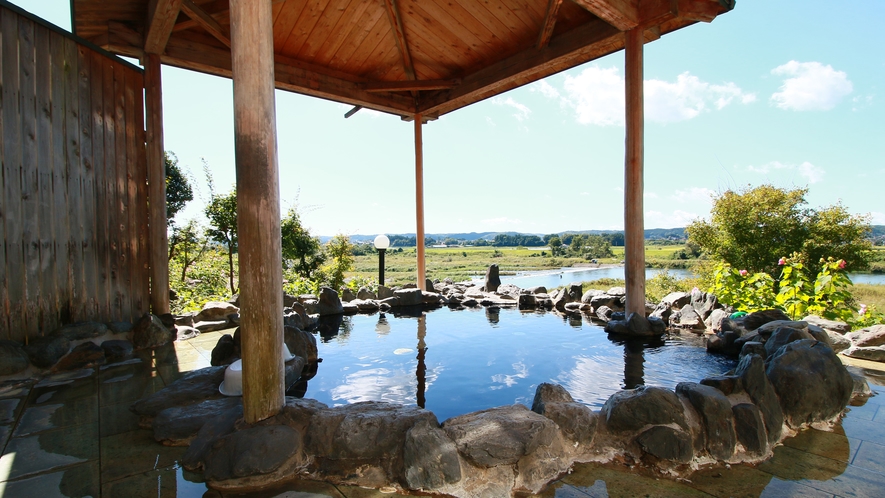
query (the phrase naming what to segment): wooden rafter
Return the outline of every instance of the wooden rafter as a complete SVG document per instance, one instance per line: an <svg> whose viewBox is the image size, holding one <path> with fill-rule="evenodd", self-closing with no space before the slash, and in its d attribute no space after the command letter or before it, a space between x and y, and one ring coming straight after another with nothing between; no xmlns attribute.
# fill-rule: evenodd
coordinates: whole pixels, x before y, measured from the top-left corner
<svg viewBox="0 0 885 498"><path fill-rule="evenodd" d="M404 70L408 79L412 81L416 79L413 63L405 36L401 17L396 0L384 0L386 10L391 27L393 31L397 46L402 58Z"/></svg>
<svg viewBox="0 0 885 498"><path fill-rule="evenodd" d="M212 12L207 12L214 20L221 24L229 24L230 20L230 13L229 8L224 8L220 9L208 9ZM173 29L173 32L178 32L190 29L201 25L195 20L191 19L176 23ZM287 0L272 0L272 4L276 5L284 2ZM227 5L227 0L221 3ZM203 11L207 10L204 5Z"/></svg>
<svg viewBox="0 0 885 498"><path fill-rule="evenodd" d="M582 7L621 31L627 31L634 28L639 25L639 12L637 0L574 0L575 3Z"/></svg>
<svg viewBox="0 0 885 498"><path fill-rule="evenodd" d="M145 38L144 50L148 53L162 54L170 37L177 18L179 14L183 0L156 0L155 7L149 14L147 25L147 34Z"/></svg>
<svg viewBox="0 0 885 498"><path fill-rule="evenodd" d="M553 33L557 16L563 0L549 0L544 22L541 28L536 44L536 48L543 48L547 46Z"/></svg>
<svg viewBox="0 0 885 498"><path fill-rule="evenodd" d="M377 82L367 83L362 86L367 92L391 92L414 91L421 91L451 89L456 86L460 81L456 79L451 79L447 80L431 80L413 81L405 82L401 81L389 82Z"/></svg>
<svg viewBox="0 0 885 498"><path fill-rule="evenodd" d="M210 15L200 7L194 4L192 0L182 0L181 10L189 17L200 25L204 29L229 48L231 45L230 38L228 32Z"/></svg>

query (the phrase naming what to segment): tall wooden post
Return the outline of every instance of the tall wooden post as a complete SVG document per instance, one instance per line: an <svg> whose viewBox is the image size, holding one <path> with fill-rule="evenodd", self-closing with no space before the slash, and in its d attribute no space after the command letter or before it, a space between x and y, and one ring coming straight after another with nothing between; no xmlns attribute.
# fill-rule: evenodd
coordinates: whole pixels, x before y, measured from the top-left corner
<svg viewBox="0 0 885 498"><path fill-rule="evenodd" d="M158 315L170 312L169 293L168 243L167 236L165 162L163 126L161 64L158 54L146 54L144 76L146 115L146 151L148 166L148 175L150 267L150 302L152 313Z"/></svg>
<svg viewBox="0 0 885 498"><path fill-rule="evenodd" d="M423 182L423 158L422 117L420 114L416 114L414 121L415 149L416 193L416 220L417 274L417 285L419 289L426 290L425 253L424 207Z"/></svg>
<svg viewBox="0 0 885 498"><path fill-rule="evenodd" d="M242 333L243 395L244 416L247 423L253 423L277 414L284 404L284 366L282 358L283 329L282 273L280 218L280 200L275 117L272 0L230 0L230 6L237 184L240 309Z"/></svg>
<svg viewBox="0 0 885 498"><path fill-rule="evenodd" d="M643 155L644 141L643 78L643 31L640 27L626 32L625 57L626 125L625 189L625 270L626 292L626 314L639 313L644 317L645 311L645 270L643 204Z"/></svg>

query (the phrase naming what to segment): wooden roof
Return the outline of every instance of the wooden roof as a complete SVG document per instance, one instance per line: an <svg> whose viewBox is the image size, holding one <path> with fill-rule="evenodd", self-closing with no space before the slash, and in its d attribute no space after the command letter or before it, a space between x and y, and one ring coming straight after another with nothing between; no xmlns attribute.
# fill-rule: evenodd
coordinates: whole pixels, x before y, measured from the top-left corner
<svg viewBox="0 0 885 498"><path fill-rule="evenodd" d="M417 113L432 118L624 48L624 30L643 28L646 42L699 21L708 22L734 7L734 0L273 0L275 71L277 88L410 117ZM227 77L231 75L228 0L71 0L74 33L114 53L140 58L147 52L160 54L164 64Z"/></svg>

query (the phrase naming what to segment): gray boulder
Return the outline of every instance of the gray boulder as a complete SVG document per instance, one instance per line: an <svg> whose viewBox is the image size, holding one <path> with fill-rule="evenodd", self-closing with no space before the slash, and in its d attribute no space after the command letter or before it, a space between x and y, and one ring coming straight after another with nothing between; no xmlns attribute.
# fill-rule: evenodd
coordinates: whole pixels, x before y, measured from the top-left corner
<svg viewBox="0 0 885 498"><path fill-rule="evenodd" d="M158 317L149 313L145 313L136 323L133 329L133 337L132 342L135 350L154 348L167 344L173 340L173 333L164 326Z"/></svg>
<svg viewBox="0 0 885 498"><path fill-rule="evenodd" d="M583 303L592 305L592 298L596 296L604 294L604 292L600 290L596 289L588 289L582 296L580 300ZM543 291L546 292L546 289Z"/></svg>
<svg viewBox="0 0 885 498"><path fill-rule="evenodd" d="M29 358L26 352L18 342L6 340L0 340L0 375L8 375L15 374L24 370L29 366Z"/></svg>
<svg viewBox="0 0 885 498"><path fill-rule="evenodd" d="M885 362L885 346L861 347L853 346L841 352L843 355L854 358L880 362Z"/></svg>
<svg viewBox="0 0 885 498"><path fill-rule="evenodd" d="M581 302L583 297L583 293L582 284L578 283L579 284L570 284L568 287L568 296L570 302Z"/></svg>
<svg viewBox="0 0 885 498"><path fill-rule="evenodd" d="M847 334L846 336L856 347L872 347L885 345L885 324L881 325L875 325Z"/></svg>
<svg viewBox="0 0 885 498"><path fill-rule="evenodd" d="M203 461L208 451L217 440L235 431L237 422L243 418L243 407L241 403L237 403L225 411L218 412L212 417L205 421L181 458L182 465L188 470L195 471L203 468Z"/></svg>
<svg viewBox="0 0 885 498"><path fill-rule="evenodd" d="M388 298L393 297L393 290L383 285L379 285L377 299L379 300L383 300Z"/></svg>
<svg viewBox="0 0 885 498"><path fill-rule="evenodd" d="M340 294L340 300L343 302L350 302L357 298L356 296L350 288L346 287L342 287Z"/></svg>
<svg viewBox="0 0 885 498"><path fill-rule="evenodd" d="M765 349L768 357L772 356L781 347L794 341L806 339L814 339L812 335L806 331L785 327L778 327L771 335L765 343Z"/></svg>
<svg viewBox="0 0 885 498"><path fill-rule="evenodd" d="M602 307L596 308L595 313L598 319L605 322L609 322L612 318L613 310L607 306L600 306Z"/></svg>
<svg viewBox="0 0 885 498"><path fill-rule="evenodd" d="M336 291L328 287L321 287L319 294L319 300L317 306L317 312L320 316L337 315L343 313L343 307Z"/></svg>
<svg viewBox="0 0 885 498"><path fill-rule="evenodd" d="M129 341L123 340L108 340L101 343L101 347L108 364L125 360L132 356L133 346Z"/></svg>
<svg viewBox="0 0 885 498"><path fill-rule="evenodd" d="M709 293L698 290L693 290L691 293L691 305L703 322L709 317L713 310L719 307L718 300L714 294Z"/></svg>
<svg viewBox="0 0 885 498"><path fill-rule="evenodd" d="M642 432L636 439L636 441L643 451L659 459L685 464L690 462L693 457L692 437L689 433L666 426L653 426Z"/></svg>
<svg viewBox="0 0 885 498"><path fill-rule="evenodd" d="M228 315L239 312L239 308L232 303L219 301L212 301L206 303L198 314L194 318L195 323L207 321L215 321L226 320Z"/></svg>
<svg viewBox="0 0 885 498"><path fill-rule="evenodd" d="M304 359L308 363L316 363L318 359L318 350L316 338L312 333L303 331L297 328L289 327L284 327L284 340L285 344L291 353Z"/></svg>
<svg viewBox="0 0 885 498"><path fill-rule="evenodd" d="M285 477L291 477L291 473L303 463L302 438L300 433L285 425L269 425L248 428L232 433L217 440L206 454L204 477L216 488L234 488L257 487L278 481Z"/></svg>
<svg viewBox="0 0 885 498"><path fill-rule="evenodd" d="M672 309L680 309L686 305L691 303L691 294L684 292L671 292L662 299L661 303Z"/></svg>
<svg viewBox="0 0 885 498"><path fill-rule="evenodd" d="M501 284L499 273L499 268L497 264L491 264L488 268L486 273L485 278L483 289L487 292L495 292Z"/></svg>
<svg viewBox="0 0 885 498"><path fill-rule="evenodd" d="M71 342L64 334L41 337L31 341L24 348L32 364L40 368L50 368L60 360L70 349Z"/></svg>
<svg viewBox="0 0 885 498"><path fill-rule="evenodd" d="M242 403L242 397L227 397L218 399L211 399L188 405L182 407L178 406L166 408L158 413L151 424L155 440L169 446L184 446L189 444L207 421L216 417L220 413L225 412Z"/></svg>
<svg viewBox="0 0 885 498"><path fill-rule="evenodd" d="M201 334L200 330L194 327L186 326L176 326L175 328L176 336L174 340L179 341L186 341L197 337Z"/></svg>
<svg viewBox="0 0 885 498"><path fill-rule="evenodd" d="M600 414L608 429L615 432L636 432L650 425L665 425L676 424L685 429L689 428L685 419L683 406L676 394L664 388L643 386L633 390L620 391L612 395L605 403L601 410Z"/></svg>
<svg viewBox="0 0 885 498"><path fill-rule="evenodd" d="M722 330L722 322L728 318L729 314L725 311L721 309L715 309L705 321L706 328L713 331L714 333Z"/></svg>
<svg viewBox="0 0 885 498"><path fill-rule="evenodd" d="M671 321L675 325L684 328L704 328L703 317L699 315L697 311L691 304L685 306L680 310L671 316Z"/></svg>
<svg viewBox="0 0 885 498"><path fill-rule="evenodd" d="M218 389L224 377L226 366L214 366L193 371L186 374L176 381L162 389L134 403L130 408L135 413L143 417L142 423L146 423L164 409L177 406L182 406L198 402L206 399L222 397Z"/></svg>
<svg viewBox="0 0 885 498"><path fill-rule="evenodd" d="M845 334L851 331L851 327L847 323L839 321L829 320L816 315L809 315L801 320L814 325L815 325L829 331L844 335Z"/></svg>
<svg viewBox="0 0 885 498"><path fill-rule="evenodd" d="M405 483L409 489L430 491L447 485L459 482L462 478L461 465L457 449L454 443L436 423L421 422L409 429L406 435L403 451L405 466Z"/></svg>
<svg viewBox="0 0 885 498"><path fill-rule="evenodd" d="M749 455L762 455L766 453L768 445L767 435L761 412L756 405L749 403L741 403L733 406L732 411L734 419L734 428L737 439Z"/></svg>
<svg viewBox="0 0 885 498"><path fill-rule="evenodd" d="M686 397L701 417L705 431L706 448L712 457L718 460L728 460L735 453L736 437L734 426L734 420L730 402L722 392L715 388L695 383L684 382L678 384L676 388L677 394Z"/></svg>
<svg viewBox="0 0 885 498"><path fill-rule="evenodd" d="M853 380L844 366L830 347L815 340L806 339L793 342L784 346L769 358L766 372L779 398L787 422L794 427L809 423L829 420L841 413L850 400L853 388Z"/></svg>
<svg viewBox="0 0 885 498"><path fill-rule="evenodd" d="M72 370L78 370L87 367L104 364L106 361L104 354L104 350L98 345L91 342L84 342L71 350L67 355L62 358L52 367L52 371L56 372Z"/></svg>
<svg viewBox="0 0 885 498"><path fill-rule="evenodd" d="M776 309L771 309L767 310L763 310L751 313L745 316L742 321L744 329L752 331L766 323L777 320L782 320L789 321L790 317L785 314L782 310Z"/></svg>
<svg viewBox="0 0 885 498"><path fill-rule="evenodd" d="M365 287L362 287L358 290L356 298L362 300L373 300L377 299L377 295L369 290Z"/></svg>
<svg viewBox="0 0 885 498"><path fill-rule="evenodd" d="M741 359L735 371L735 375L739 377L743 388L752 401L760 410L768 436L769 443L773 444L780 440L783 431L784 415L778 396L766 373L764 360L759 355L748 355Z"/></svg>
<svg viewBox="0 0 885 498"><path fill-rule="evenodd" d="M58 336L60 335L65 337L70 341L74 341L97 338L107 333L108 329L105 324L96 322L82 322L65 325L53 332L53 335Z"/></svg>
<svg viewBox="0 0 885 498"><path fill-rule="evenodd" d="M410 288L406 289L401 289L394 291L394 296L397 300L397 306L418 306L423 304L423 294L421 290L416 288Z"/></svg>

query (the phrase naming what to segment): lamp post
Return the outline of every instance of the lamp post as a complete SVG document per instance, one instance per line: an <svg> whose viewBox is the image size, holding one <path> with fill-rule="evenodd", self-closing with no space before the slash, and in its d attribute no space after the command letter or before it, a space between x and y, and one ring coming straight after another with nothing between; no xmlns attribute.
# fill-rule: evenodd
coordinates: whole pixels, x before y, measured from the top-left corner
<svg viewBox="0 0 885 498"><path fill-rule="evenodd" d="M374 240L374 247L378 250L379 254L379 286L384 286L384 257L386 249L390 246L390 242L389 238L385 235L382 234L377 236Z"/></svg>

